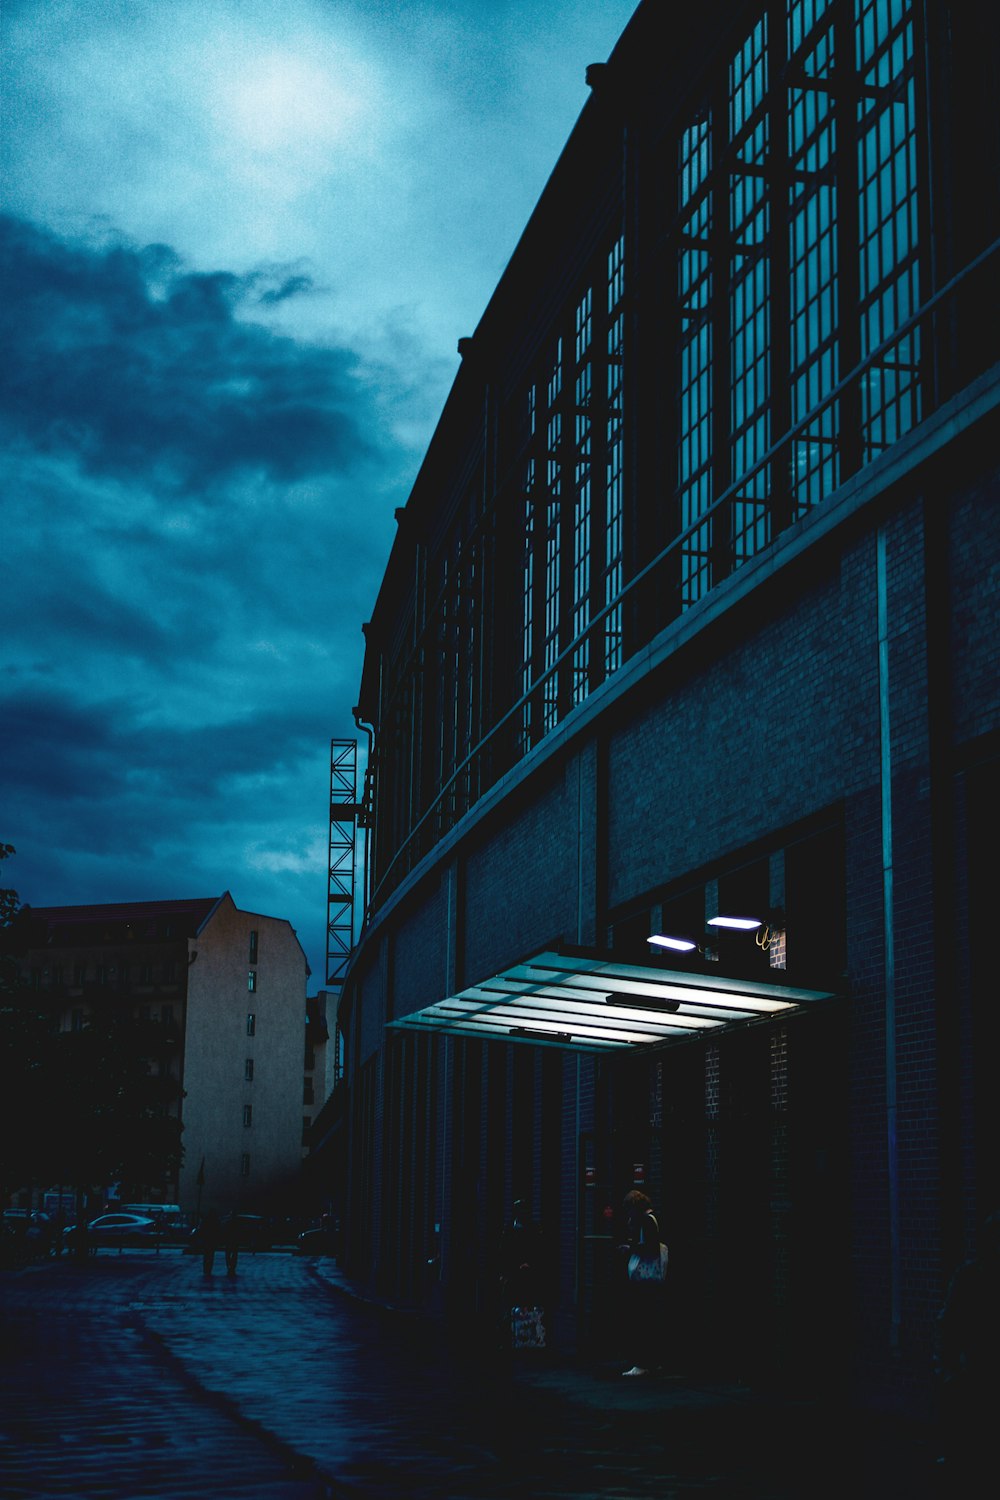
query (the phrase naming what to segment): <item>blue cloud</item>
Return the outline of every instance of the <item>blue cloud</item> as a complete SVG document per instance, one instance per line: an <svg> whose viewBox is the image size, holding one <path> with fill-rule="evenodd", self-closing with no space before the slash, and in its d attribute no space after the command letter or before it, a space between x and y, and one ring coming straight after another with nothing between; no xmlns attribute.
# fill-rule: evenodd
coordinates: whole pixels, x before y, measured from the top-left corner
<svg viewBox="0 0 1000 1500"><path fill-rule="evenodd" d="M0 217L0 269L7 292L0 308L0 333L7 351L0 373L0 419L8 440L51 454L72 456L86 471L124 477L143 475L194 490L251 472L285 483L331 471L350 472L378 457L369 426L369 398L358 379L357 359L349 350L302 344L239 316L257 300L285 300L308 288L308 278L298 273L260 298L255 274L194 273L166 246L93 248L61 241L54 234L11 217Z"/></svg>

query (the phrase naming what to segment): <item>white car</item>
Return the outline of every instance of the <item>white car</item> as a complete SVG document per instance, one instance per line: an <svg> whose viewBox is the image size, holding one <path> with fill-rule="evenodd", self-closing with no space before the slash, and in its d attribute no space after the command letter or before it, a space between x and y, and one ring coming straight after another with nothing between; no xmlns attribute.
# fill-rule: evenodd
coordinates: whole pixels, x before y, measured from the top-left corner
<svg viewBox="0 0 1000 1500"><path fill-rule="evenodd" d="M107 1213L96 1218L87 1225L87 1237L93 1249L103 1244L117 1247L121 1245L131 1246L155 1243L156 1225L152 1218L130 1213ZM77 1226L72 1226L63 1231L67 1243L75 1243L78 1232Z"/></svg>

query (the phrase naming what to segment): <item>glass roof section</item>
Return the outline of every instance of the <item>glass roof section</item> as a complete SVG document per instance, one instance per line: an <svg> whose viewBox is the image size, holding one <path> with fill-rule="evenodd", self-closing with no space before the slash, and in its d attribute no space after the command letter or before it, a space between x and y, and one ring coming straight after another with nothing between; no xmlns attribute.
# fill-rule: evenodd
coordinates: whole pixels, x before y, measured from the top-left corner
<svg viewBox="0 0 1000 1500"><path fill-rule="evenodd" d="M835 996L833 991L808 989L774 980L742 979L618 961L608 957L578 956L547 950L418 1011L388 1023L389 1028L401 1031L432 1031L480 1039L518 1041L595 1052L650 1049L768 1019L778 1019Z"/></svg>

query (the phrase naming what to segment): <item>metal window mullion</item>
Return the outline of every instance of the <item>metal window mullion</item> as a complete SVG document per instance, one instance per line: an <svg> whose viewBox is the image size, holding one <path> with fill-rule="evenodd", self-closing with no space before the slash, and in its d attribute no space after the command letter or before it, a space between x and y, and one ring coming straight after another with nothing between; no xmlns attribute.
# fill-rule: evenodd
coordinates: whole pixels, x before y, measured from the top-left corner
<svg viewBox="0 0 1000 1500"><path fill-rule="evenodd" d="M569 622L567 640L579 646L586 659L586 678L583 696L587 696L594 685L593 670L594 649L589 626L593 613L593 585L595 570L595 552L597 484L595 429L598 410L595 375L599 368L595 358L597 327L593 277L581 293L590 292L590 341L578 359L575 336L571 383L572 415L572 436L568 439L571 451L572 503L569 525L572 535L572 553L569 564L572 581L571 597L568 602ZM578 470L581 451L578 446L577 420L580 415L585 416L588 428L589 457L587 463L589 492L585 547L587 587L583 600L577 595L577 514L580 490ZM569 670L569 701L574 704L578 698L578 684L581 671L579 653L574 653ZM585 410L577 406L577 388L581 374L588 365L590 372L590 400ZM586 622L581 632L577 630L577 611L584 599L586 604ZM579 292L572 302L575 309L583 298Z"/></svg>
<svg viewBox="0 0 1000 1500"><path fill-rule="evenodd" d="M944 93L940 55L945 48L931 46L931 27L926 4L915 1L912 8L915 111L917 226L918 241L916 252L919 266L925 273L920 276L918 303L926 294L935 292L942 278L938 263L939 237L933 230L938 219L937 182L933 144L943 132L939 120L944 113ZM936 409L949 391L958 385L956 353L951 337L948 342L933 321L927 332L930 336L921 343L921 382L926 387L927 410ZM942 359L947 361L946 372L941 369Z"/></svg>
<svg viewBox="0 0 1000 1500"><path fill-rule="evenodd" d="M833 95L835 140L834 158L837 200L836 237L836 281L839 333L839 370L852 371L860 362L860 236L858 154L859 138L854 10L851 0L842 0L834 8L834 33L833 68L839 79L847 79L853 86L838 89ZM862 463L862 418L860 384L850 383L840 396L840 482L857 472Z"/></svg>
<svg viewBox="0 0 1000 1500"><path fill-rule="evenodd" d="M608 337L613 320L608 308L609 250L605 247L595 262L593 282L595 288L593 321L592 406L591 444L592 448L590 602L588 622L590 637L590 687L598 686L605 676L604 625L596 633L592 623L603 607L608 551L608 525L610 494L608 463L609 452L608 425L611 408L608 399L608 384L610 368Z"/></svg>
<svg viewBox="0 0 1000 1500"><path fill-rule="evenodd" d="M576 451L575 408L575 386L577 370L575 355L575 327L570 324L563 337L563 366L561 388L554 408L561 416L557 461L559 468L559 506L557 524L559 543L558 578L559 595L556 616L556 657L561 656L573 636L574 584L575 465ZM564 717L572 703L572 656L554 669L556 722ZM575 304L570 304L569 314L563 314L572 320Z"/></svg>
<svg viewBox="0 0 1000 1500"><path fill-rule="evenodd" d="M730 332L730 269L734 239L730 231L729 179L726 163L730 155L728 69L722 69L711 99L712 142L718 154L713 160L710 173L716 192L709 237L713 246L710 262L712 278L711 319L712 327L712 413L711 417L712 495L723 495L730 485L732 366ZM733 570L733 524L734 508L731 503L715 510L708 523L710 530L708 588L713 587Z"/></svg>
<svg viewBox="0 0 1000 1500"><path fill-rule="evenodd" d="M530 703L530 740L533 745L544 735L544 690L541 680L544 669L546 626L547 470L547 407L537 418L532 444L534 460L534 483L529 501L532 507L533 524L531 537L532 581L531 659L526 665L533 691Z"/></svg>
<svg viewBox="0 0 1000 1500"><path fill-rule="evenodd" d="M771 173L768 198L770 261L768 309L769 331L769 446L772 434L787 432L791 425L791 358L789 210L792 188L792 174L788 136L789 94L784 80L787 58L787 29L785 23L786 0L771 0L768 32L769 64L769 139L768 148ZM770 465L769 500L771 524L769 541L788 525L792 517L791 471L787 462Z"/></svg>

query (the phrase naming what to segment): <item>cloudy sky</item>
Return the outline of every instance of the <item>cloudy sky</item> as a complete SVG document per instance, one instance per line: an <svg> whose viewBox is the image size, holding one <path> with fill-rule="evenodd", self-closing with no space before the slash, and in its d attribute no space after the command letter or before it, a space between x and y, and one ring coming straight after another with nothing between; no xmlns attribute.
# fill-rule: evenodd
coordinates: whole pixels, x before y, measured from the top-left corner
<svg viewBox="0 0 1000 1500"><path fill-rule="evenodd" d="M363 637L394 532L393 509L403 503L457 367L456 340L472 331L586 98L585 65L607 58L636 0L3 0L0 459L3 469L3 631L0 652L0 838L18 848L3 874L34 905L216 894L228 887L239 905L293 921L313 968L312 990L324 983L329 739L353 736Z"/></svg>

